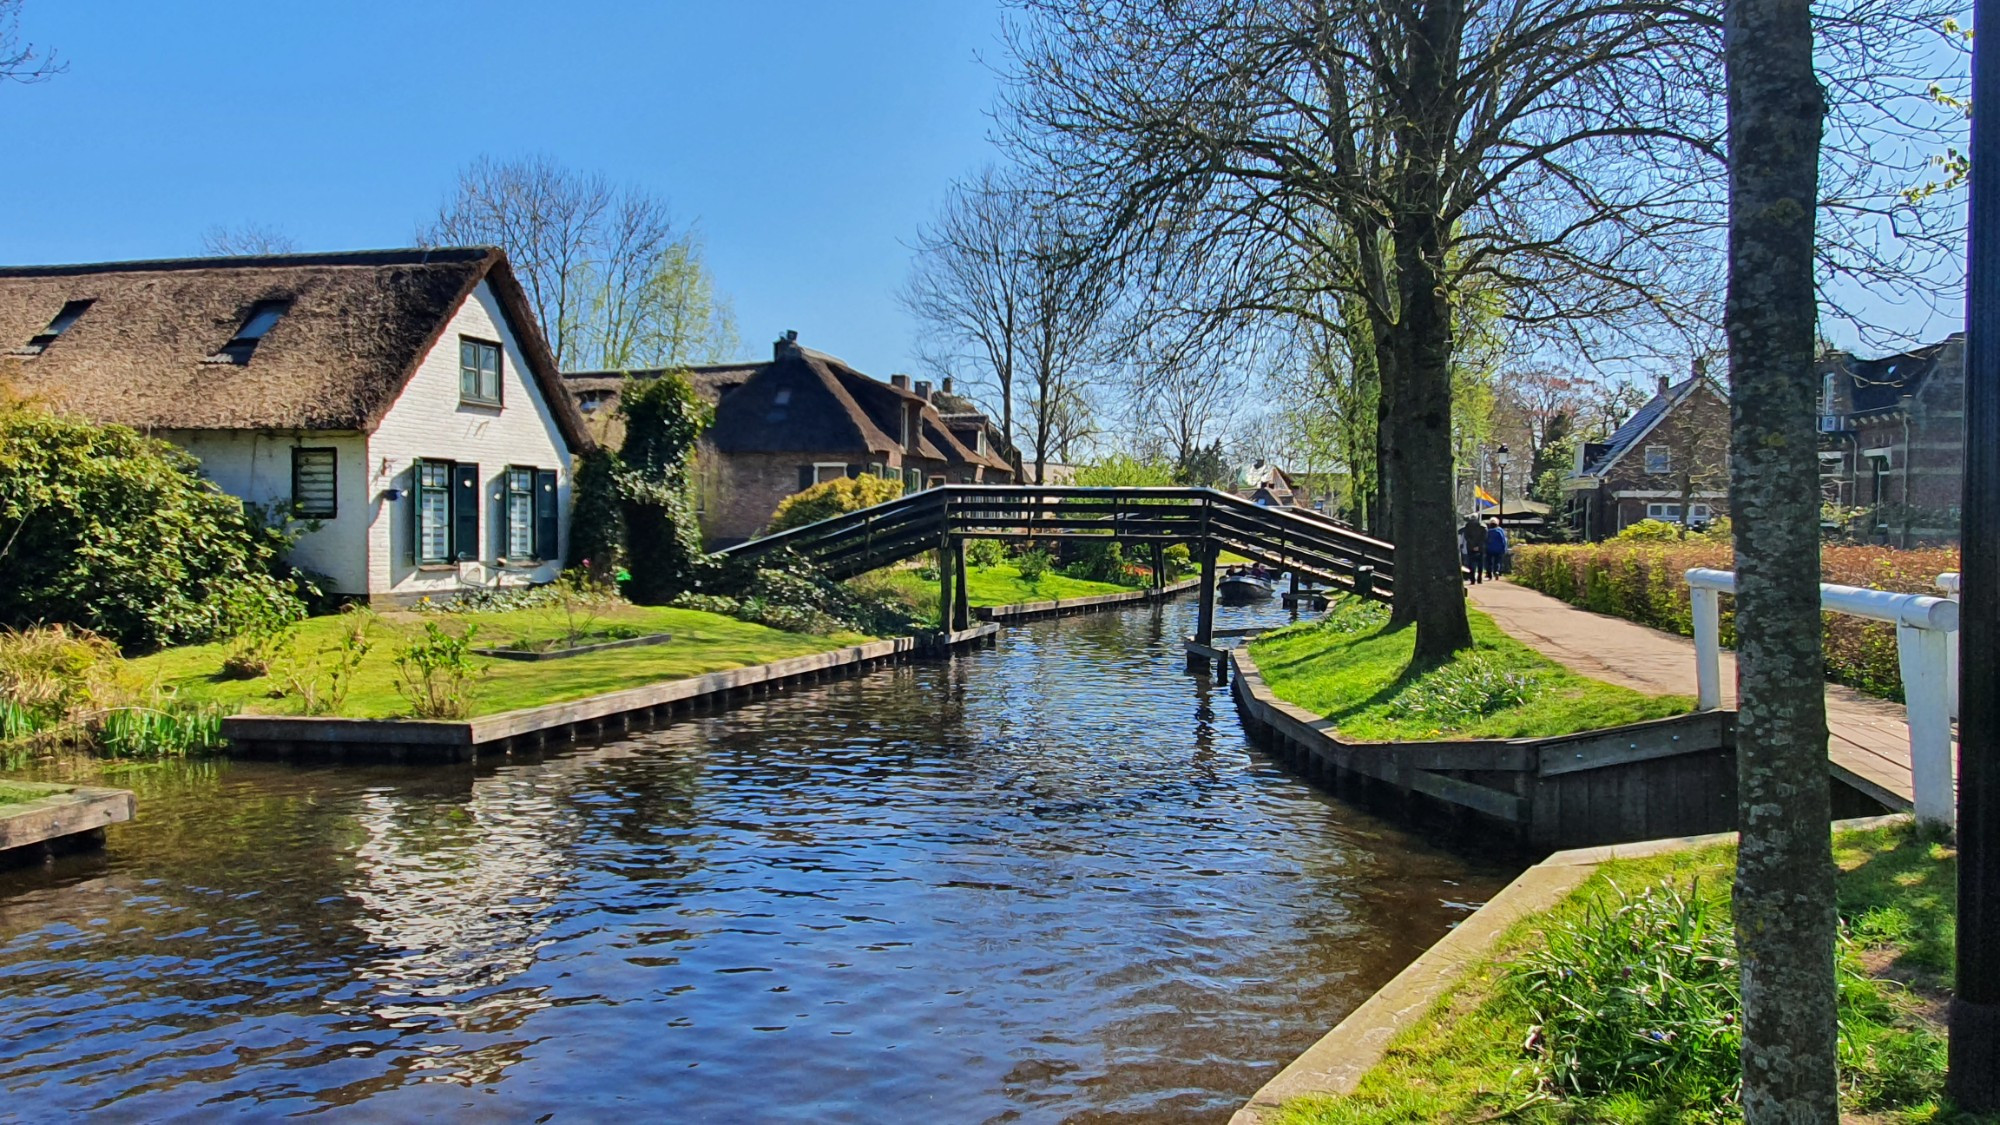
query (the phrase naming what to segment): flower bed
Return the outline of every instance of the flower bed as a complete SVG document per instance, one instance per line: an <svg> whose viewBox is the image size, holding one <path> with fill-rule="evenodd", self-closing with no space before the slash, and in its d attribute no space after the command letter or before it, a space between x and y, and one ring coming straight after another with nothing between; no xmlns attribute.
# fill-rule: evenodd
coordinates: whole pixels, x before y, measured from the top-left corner
<svg viewBox="0 0 2000 1125"><path fill-rule="evenodd" d="M1684 573L1694 567L1733 569L1733 550L1726 544L1692 541L1669 543L1615 541L1592 545L1519 547L1515 555L1512 581L1578 606L1681 635L1692 635L1692 616ZM1902 550L1873 546L1827 546L1822 549L1822 581L1904 593L1937 594L1936 575L1960 569L1957 547ZM1894 625L1841 615L1825 614L1823 647L1827 678L1876 696L1901 701L1902 695ZM1722 641L1727 647L1735 644L1733 598L1722 598Z"/></svg>

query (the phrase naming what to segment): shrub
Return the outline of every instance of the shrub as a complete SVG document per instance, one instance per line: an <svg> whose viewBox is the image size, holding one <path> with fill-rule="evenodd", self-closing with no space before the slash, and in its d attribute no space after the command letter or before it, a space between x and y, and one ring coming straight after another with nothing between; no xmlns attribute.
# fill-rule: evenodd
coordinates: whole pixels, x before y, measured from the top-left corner
<svg viewBox="0 0 2000 1125"><path fill-rule="evenodd" d="M253 679L269 673L291 634L292 626L304 616L304 605L295 599L276 601L262 597L252 590L243 590L231 599L229 610L234 626L231 637L232 649L222 662L221 671L228 678Z"/></svg>
<svg viewBox="0 0 2000 1125"><path fill-rule="evenodd" d="M675 596L669 604L675 607L683 608L725 616L736 616L742 608L739 600L725 595L687 591Z"/></svg>
<svg viewBox="0 0 2000 1125"><path fill-rule="evenodd" d="M989 539L977 539L967 542L965 550L968 565L988 568L1000 565L1005 562L1006 556L1005 546L1001 541Z"/></svg>
<svg viewBox="0 0 2000 1125"><path fill-rule="evenodd" d="M625 556L630 572L627 595L636 602L656 605L697 584L708 565L701 544L689 468L699 436L713 418L710 408L698 397L684 374L670 372L647 379L628 379L621 394L619 410L627 431L614 469L624 529Z"/></svg>
<svg viewBox="0 0 2000 1125"><path fill-rule="evenodd" d="M1191 551L1186 544L1177 543L1169 546L1165 549L1162 556L1167 579L1174 580L1187 573L1193 567Z"/></svg>
<svg viewBox="0 0 2000 1125"><path fill-rule="evenodd" d="M1073 559L1062 571L1072 578L1109 583L1120 583L1126 581L1126 568L1121 544L1115 538L1099 541L1079 541L1072 544Z"/></svg>
<svg viewBox="0 0 2000 1125"><path fill-rule="evenodd" d="M122 701L126 693L119 682L122 666L116 646L102 636L60 625L50 625L17 631L0 631L0 696L12 717L4 724L22 734L50 730Z"/></svg>
<svg viewBox="0 0 2000 1125"><path fill-rule="evenodd" d="M868 474L822 482L785 498L777 507L766 533L775 533L887 502L902 495L902 485L897 481Z"/></svg>
<svg viewBox="0 0 2000 1125"><path fill-rule="evenodd" d="M617 476L618 464L616 457L606 450L597 449L578 455L572 484L570 556L598 582L609 582L625 562L625 529Z"/></svg>
<svg viewBox="0 0 2000 1125"><path fill-rule="evenodd" d="M1696 885L1689 890L1665 881L1631 895L1621 889L1544 931L1544 947L1528 952L1510 972L1507 985L1528 1004L1536 1025L1527 1046L1540 1062L1543 1081L1563 1095L1584 1096L1631 1093L1717 1108L1734 1100L1740 1073L1739 979L1733 930L1725 911Z"/></svg>
<svg viewBox="0 0 2000 1125"><path fill-rule="evenodd" d="M171 445L123 426L94 424L20 407L0 408L0 572L0 625L19 628L42 622L64 623L93 631L132 649L226 636L233 624L231 607L260 599L278 605L295 599L288 585L272 575L286 541L283 531L262 526L243 504L201 476L197 460Z"/></svg>
<svg viewBox="0 0 2000 1125"><path fill-rule="evenodd" d="M125 758L185 757L211 753L223 747L221 712L215 708L173 704L160 707L131 706L112 709L103 716L99 733L100 748L113 756Z"/></svg>
<svg viewBox="0 0 2000 1125"><path fill-rule="evenodd" d="M1047 571L1050 560L1049 552L1041 547L1031 547L1018 553L1015 558L1015 563L1020 579L1031 588L1038 586Z"/></svg>
<svg viewBox="0 0 2000 1125"><path fill-rule="evenodd" d="M1731 570L1734 554L1726 539L1692 536L1673 543L1621 542L1568 546L1524 546L1516 550L1512 581L1584 608L1686 636L1692 634L1692 615L1684 573L1695 566ZM1957 548L1893 549L1884 547L1825 545L1821 551L1822 581L1860 587L1909 593L1936 594L1935 579L1938 573L1960 569ZM1828 679L1876 695L1900 701L1902 694L1894 625L1828 613L1823 616L1823 650ZM1734 646L1733 598L1722 598L1722 642Z"/></svg>
<svg viewBox="0 0 2000 1125"><path fill-rule="evenodd" d="M1648 518L1629 525L1617 533L1615 540L1623 542L1673 542L1683 538L1684 528L1678 523Z"/></svg>
<svg viewBox="0 0 2000 1125"><path fill-rule="evenodd" d="M462 719L469 716L471 708L471 685L477 673L470 650L479 628L471 624L461 633L448 632L433 620L425 622L423 635L411 640L398 652L395 662L399 677L398 690L410 702L414 717L425 719Z"/></svg>

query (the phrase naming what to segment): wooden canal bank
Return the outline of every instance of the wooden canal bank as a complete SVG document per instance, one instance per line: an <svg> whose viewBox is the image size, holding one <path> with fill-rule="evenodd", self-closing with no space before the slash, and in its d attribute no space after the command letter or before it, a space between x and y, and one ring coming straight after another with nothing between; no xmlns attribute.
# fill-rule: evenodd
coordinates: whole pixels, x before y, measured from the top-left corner
<svg viewBox="0 0 2000 1125"><path fill-rule="evenodd" d="M135 812L135 796L129 790L10 780L4 783L10 788L40 793L34 798L0 805L0 866L38 862L53 854L102 846L107 825L131 821Z"/></svg>
<svg viewBox="0 0 2000 1125"><path fill-rule="evenodd" d="M1200 582L1200 578L1191 578L1157 588L1137 589L1120 593L976 608L972 612L980 620L1009 624L1033 620L1119 608L1142 602L1162 601L1195 588Z"/></svg>
<svg viewBox="0 0 2000 1125"><path fill-rule="evenodd" d="M578 738L623 734L699 710L716 709L797 686L848 676L890 663L990 643L1000 626L988 623L966 630L925 637L899 637L679 680L661 682L585 698L458 721L238 715L223 720L223 732L234 756L319 762L435 763L469 761L519 750L539 750Z"/></svg>
<svg viewBox="0 0 2000 1125"><path fill-rule="evenodd" d="M1233 683L1232 693L1248 732L1289 767L1328 791L1412 821L1500 834L1527 849L1544 851L1727 831L1736 827L1735 712L1707 711L1607 729L1553 737L1422 742L1355 742L1340 738L1329 720L1274 696L1245 648L1212 651ZM1890 810L1836 773L1829 776L1835 817L1869 816Z"/></svg>

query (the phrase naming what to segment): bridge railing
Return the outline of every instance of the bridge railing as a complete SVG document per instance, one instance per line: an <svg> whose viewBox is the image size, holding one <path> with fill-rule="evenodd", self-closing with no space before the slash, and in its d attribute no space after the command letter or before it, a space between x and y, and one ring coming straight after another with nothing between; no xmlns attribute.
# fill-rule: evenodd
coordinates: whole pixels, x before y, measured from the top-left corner
<svg viewBox="0 0 2000 1125"><path fill-rule="evenodd" d="M1097 536L1160 544L1180 542L1217 547L1333 586L1360 587L1381 598L1393 590L1394 548L1321 515L1261 506L1215 489L1172 487L1110 488L1020 485L948 485L736 545L721 554L744 559L788 548L810 559L836 577L847 577L903 560L957 538L1062 539Z"/></svg>

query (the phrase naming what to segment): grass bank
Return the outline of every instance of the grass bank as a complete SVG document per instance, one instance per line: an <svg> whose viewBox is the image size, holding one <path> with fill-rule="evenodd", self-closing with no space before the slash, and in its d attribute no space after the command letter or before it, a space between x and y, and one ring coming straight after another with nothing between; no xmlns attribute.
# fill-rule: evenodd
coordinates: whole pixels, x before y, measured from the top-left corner
<svg viewBox="0 0 2000 1125"><path fill-rule="evenodd" d="M1019 568L1009 562L991 566L967 566L968 603L975 607L999 606L1127 592L1143 588L1069 577L1050 569L1032 583L1021 578ZM915 605L931 607L934 614L939 583L936 578L923 578L917 569L898 569L884 572L882 580L904 592L905 598Z"/></svg>
<svg viewBox="0 0 2000 1125"><path fill-rule="evenodd" d="M1277 1116L1278 1125L1366 1125L1426 1122L1702 1122L1735 1120L1740 1008L1729 898L1736 856L1732 845L1606 864L1554 909L1512 926L1489 955L1393 1042L1383 1061L1345 1098L1295 1098ZM1839 951L1841 1088L1847 1119L1870 1122L1972 1121L1943 1105L1944 1017L1951 984L1955 913L1955 853L1905 824L1835 837L1842 936Z"/></svg>
<svg viewBox="0 0 2000 1125"><path fill-rule="evenodd" d="M1484 614L1469 612L1475 645L1450 663L1430 669L1411 669L1415 628L1387 628L1388 607L1361 599L1341 598L1322 619L1266 633L1249 648L1273 694L1331 719L1343 737L1366 741L1550 736L1665 717L1691 711L1695 700L1684 696L1654 696L1579 676L1506 635Z"/></svg>
<svg viewBox="0 0 2000 1125"><path fill-rule="evenodd" d="M49 795L49 791L45 789L32 789L11 785L0 779L0 808L33 801Z"/></svg>
<svg viewBox="0 0 2000 1125"><path fill-rule="evenodd" d="M471 715L491 714L834 649L866 639L854 633L820 636L792 633L696 610L611 603L591 610L597 628L623 626L640 633L671 632L671 643L620 649L536 663L471 656ZM287 691L289 673L316 653L329 654L351 623L344 615L303 620L270 674L251 679L229 678L222 670L234 647L230 642L175 648L127 662L132 672L169 690L177 700L230 712L280 715L305 713L299 696ZM335 713L346 717L383 718L410 715L412 706L398 689L397 654L433 624L455 633L476 625L476 646L502 649L519 641L531 644L562 636L571 625L559 608L546 607L438 616L401 611L382 614L367 623L368 649L355 669L344 703Z"/></svg>

